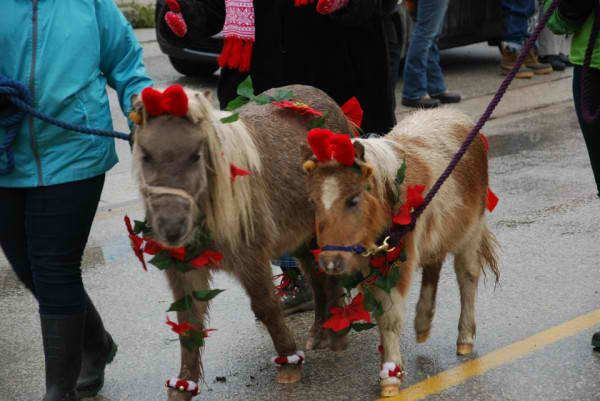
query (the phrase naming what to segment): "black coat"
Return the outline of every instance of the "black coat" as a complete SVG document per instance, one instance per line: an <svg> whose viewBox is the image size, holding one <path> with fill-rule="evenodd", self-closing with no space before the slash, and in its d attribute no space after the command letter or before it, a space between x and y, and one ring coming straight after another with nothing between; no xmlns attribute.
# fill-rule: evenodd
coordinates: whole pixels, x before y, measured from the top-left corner
<svg viewBox="0 0 600 401"><path fill-rule="evenodd" d="M367 132L386 133L395 125L394 106L388 48L382 19L393 10L397 0L350 0L347 7L329 15L319 15L315 9L316 5L294 7L294 0L262 0L254 2L256 31L250 72L256 94L272 88L292 84L306 84L322 89L340 105L355 95L364 109L363 129ZM204 38L221 31L224 21L224 0L179 0L188 26L188 35L181 39L172 34L163 21L159 27L161 35L167 40L184 46L197 38ZM224 69L219 80L218 97L222 108L236 95L236 87L246 76L234 70Z"/></svg>

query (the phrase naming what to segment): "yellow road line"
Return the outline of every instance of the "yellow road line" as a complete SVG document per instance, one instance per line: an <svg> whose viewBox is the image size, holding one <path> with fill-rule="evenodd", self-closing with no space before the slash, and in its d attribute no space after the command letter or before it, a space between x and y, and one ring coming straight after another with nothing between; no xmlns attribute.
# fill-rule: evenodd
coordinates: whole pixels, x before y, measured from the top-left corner
<svg viewBox="0 0 600 401"><path fill-rule="evenodd" d="M388 398L382 398L377 401L417 401L434 394L438 394L446 389L460 384L472 377L481 375L488 371L508 362L510 362L562 339L577 334L594 326L600 324L600 309L594 311L534 335L524 340L512 344L438 374L404 389L396 396Z"/></svg>

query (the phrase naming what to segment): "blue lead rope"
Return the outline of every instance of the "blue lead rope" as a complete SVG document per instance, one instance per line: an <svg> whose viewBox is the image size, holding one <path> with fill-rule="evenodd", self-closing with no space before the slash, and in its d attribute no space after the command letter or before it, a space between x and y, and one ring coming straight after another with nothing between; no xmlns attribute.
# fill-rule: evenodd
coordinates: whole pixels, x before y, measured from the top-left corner
<svg viewBox="0 0 600 401"><path fill-rule="evenodd" d="M116 131L95 129L80 127L57 120L49 116L36 111L32 106L32 101L30 93L26 87L20 82L10 79L5 76L0 74L0 95L6 95L8 100L13 106L9 108L9 113L5 116L0 116L0 127L6 128L7 135L0 140L0 160L5 156L6 162L6 167L0 167L0 175L6 175L12 172L15 166L14 157L14 153L12 146L18 132L19 127L28 113L41 120L66 130L92 135L115 138L130 141L131 135Z"/></svg>

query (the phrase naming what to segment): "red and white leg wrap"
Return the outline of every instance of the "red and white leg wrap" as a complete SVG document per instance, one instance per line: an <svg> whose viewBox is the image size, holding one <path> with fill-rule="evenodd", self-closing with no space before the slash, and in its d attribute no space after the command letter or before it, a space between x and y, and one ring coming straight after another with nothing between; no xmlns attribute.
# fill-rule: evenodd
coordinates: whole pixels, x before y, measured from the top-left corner
<svg viewBox="0 0 600 401"><path fill-rule="evenodd" d="M382 366L379 376L383 380L391 378L396 378L400 380L406 375L406 372L401 369L396 363L392 362L385 362Z"/></svg>
<svg viewBox="0 0 600 401"><path fill-rule="evenodd" d="M190 392L194 396L198 395L199 389L197 383L192 381L186 380L182 380L177 378L173 378L166 381L166 387L170 388L175 389L181 392Z"/></svg>
<svg viewBox="0 0 600 401"><path fill-rule="evenodd" d="M271 358L271 360L275 365L280 366L288 364L296 364L300 365L304 362L305 358L305 355L303 351L295 351L297 352L293 355L289 356L278 356Z"/></svg>

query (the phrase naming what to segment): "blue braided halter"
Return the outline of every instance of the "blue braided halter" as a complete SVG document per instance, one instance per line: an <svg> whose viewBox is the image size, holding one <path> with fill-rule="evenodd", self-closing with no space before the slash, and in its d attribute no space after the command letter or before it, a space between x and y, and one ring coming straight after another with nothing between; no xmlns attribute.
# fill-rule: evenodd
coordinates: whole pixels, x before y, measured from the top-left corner
<svg viewBox="0 0 600 401"><path fill-rule="evenodd" d="M354 246L344 246L328 245L321 248L322 251L340 251L353 252L357 254L362 254L366 252L366 248L358 244Z"/></svg>

